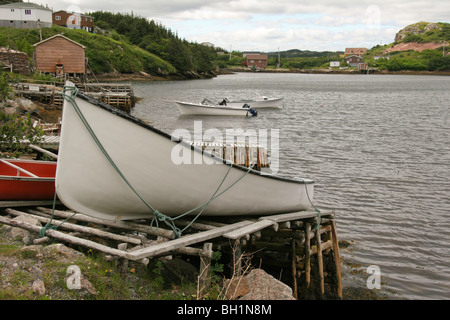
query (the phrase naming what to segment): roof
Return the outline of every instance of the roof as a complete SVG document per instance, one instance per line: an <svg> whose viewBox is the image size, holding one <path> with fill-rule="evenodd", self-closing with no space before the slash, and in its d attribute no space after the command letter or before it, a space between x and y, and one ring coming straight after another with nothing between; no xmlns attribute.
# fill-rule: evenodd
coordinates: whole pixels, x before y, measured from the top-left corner
<svg viewBox="0 0 450 320"><path fill-rule="evenodd" d="M46 7L36 4L28 2L15 2L17 3L12 3L1 5L0 4L0 8L7 8L30 9L37 9L44 10L52 12L52 11L50 8Z"/></svg>
<svg viewBox="0 0 450 320"><path fill-rule="evenodd" d="M58 10L60 11L53 12L53 15L60 13L65 13L75 15L79 15L83 17L89 17L94 19L94 17L92 16L87 15L82 13L69 11L62 10Z"/></svg>
<svg viewBox="0 0 450 320"><path fill-rule="evenodd" d="M66 37L61 34L57 34L53 36L43 40L37 43L33 44L33 46L37 47L36 46L48 41L57 37L61 37L81 47L84 49L86 47Z"/></svg>
<svg viewBox="0 0 450 320"><path fill-rule="evenodd" d="M268 56L266 55L255 54L251 54L246 56L247 59L254 59L267 60L268 58Z"/></svg>

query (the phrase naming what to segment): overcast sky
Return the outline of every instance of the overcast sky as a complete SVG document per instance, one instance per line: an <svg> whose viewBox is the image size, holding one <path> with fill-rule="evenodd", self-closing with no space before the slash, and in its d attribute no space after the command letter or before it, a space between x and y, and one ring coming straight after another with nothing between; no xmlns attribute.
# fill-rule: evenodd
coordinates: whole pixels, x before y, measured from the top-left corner
<svg viewBox="0 0 450 320"><path fill-rule="evenodd" d="M396 32L406 26L420 21L435 22L450 22L450 0L444 0L380 0L376 1L360 0L315 0L311 1L295 0L129 0L30 0L36 3L48 6L54 10L66 10L83 12L104 11L130 13L154 20L171 30L178 33L178 36L192 42L210 42L227 50L250 51L271 51L295 49L321 51L332 51L343 50L347 47L362 47L371 48L378 44L393 43Z"/></svg>

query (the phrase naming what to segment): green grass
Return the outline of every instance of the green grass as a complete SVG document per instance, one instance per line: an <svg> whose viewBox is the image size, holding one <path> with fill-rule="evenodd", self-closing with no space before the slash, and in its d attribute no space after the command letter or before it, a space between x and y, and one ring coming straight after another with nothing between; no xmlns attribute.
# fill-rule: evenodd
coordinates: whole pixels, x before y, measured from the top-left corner
<svg viewBox="0 0 450 320"><path fill-rule="evenodd" d="M65 28L57 26L42 29L42 38L45 39L56 34L62 34L66 37L79 43L86 47L86 55L88 59L88 63L94 73L108 73L112 72L123 73L131 73L143 71L148 73L159 74L171 74L176 72L176 69L168 62L159 57L131 44L123 37L117 35L110 37L103 35L89 33L83 30L77 30ZM34 49L33 44L40 42L39 30L31 29L22 29L6 28L4 27L0 29L0 46L11 46L11 42L20 51L26 52L30 58L33 56Z"/></svg>

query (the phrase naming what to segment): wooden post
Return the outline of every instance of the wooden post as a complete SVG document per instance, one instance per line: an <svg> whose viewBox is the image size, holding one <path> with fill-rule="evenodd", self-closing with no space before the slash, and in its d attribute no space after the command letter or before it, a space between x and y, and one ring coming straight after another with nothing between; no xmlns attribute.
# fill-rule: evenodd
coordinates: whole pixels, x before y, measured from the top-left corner
<svg viewBox="0 0 450 320"><path fill-rule="evenodd" d="M122 275L126 273L128 269L128 260L124 258L118 258L120 259L116 260L115 265L117 269L118 273ZM127 243L122 243L118 245L118 249L124 251L126 251L127 247Z"/></svg>
<svg viewBox="0 0 450 320"><path fill-rule="evenodd" d="M297 278L296 259L296 247L295 238L292 238L291 240L292 258L291 263L292 267L292 271L293 291L293 295L295 299L298 299L297 284Z"/></svg>
<svg viewBox="0 0 450 320"><path fill-rule="evenodd" d="M316 240L317 256L317 260L319 276L320 284L320 288L322 299L324 295L324 280L323 267L323 263L322 248L321 243L320 228L316 228L315 233Z"/></svg>
<svg viewBox="0 0 450 320"><path fill-rule="evenodd" d="M242 248L240 239L236 239L233 249L233 263L232 278L235 277L240 277L242 274Z"/></svg>
<svg viewBox="0 0 450 320"><path fill-rule="evenodd" d="M203 247L203 251L200 254L200 270L198 283L199 293L201 295L203 291L209 288L211 283L210 270L212 254L212 243L204 243Z"/></svg>
<svg viewBox="0 0 450 320"><path fill-rule="evenodd" d="M311 280L311 264L310 259L311 255L310 240L310 223L306 221L305 226L305 233L304 231L305 237L305 270L306 288L309 288Z"/></svg>
<svg viewBox="0 0 450 320"><path fill-rule="evenodd" d="M339 249L337 234L336 225L334 218L331 221L331 229L333 246L333 250L334 258L336 269L337 289L337 293L340 298L342 299L342 284L341 271L341 267Z"/></svg>

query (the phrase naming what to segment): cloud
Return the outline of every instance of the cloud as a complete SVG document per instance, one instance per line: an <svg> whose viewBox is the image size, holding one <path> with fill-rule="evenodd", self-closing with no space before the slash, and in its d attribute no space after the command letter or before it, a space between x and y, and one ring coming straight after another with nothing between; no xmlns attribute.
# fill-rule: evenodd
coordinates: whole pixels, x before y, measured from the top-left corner
<svg viewBox="0 0 450 320"><path fill-rule="evenodd" d="M316 50L341 50L350 44L370 47L380 43L389 43L393 41L397 31L410 24L421 21L440 22L449 22L450 1L446 0L425 1L413 0L317 0L313 1L281 0L156 0L149 1L137 0L122 1L116 0L89 0L33 0L38 3L47 4L55 10L64 10L73 5L79 7L81 12L104 11L130 13L158 21L187 40L199 42L208 41L227 49L231 45L237 50L247 50L255 47L261 50L277 50L278 45L286 50L296 48Z"/></svg>

